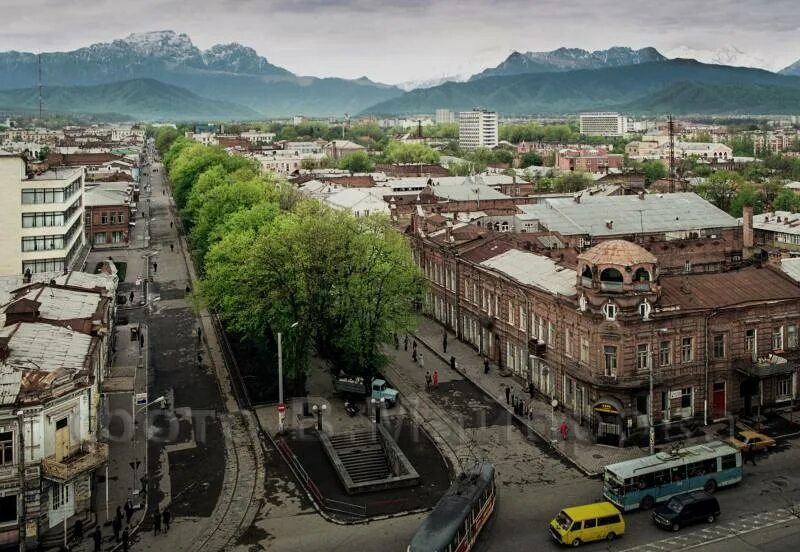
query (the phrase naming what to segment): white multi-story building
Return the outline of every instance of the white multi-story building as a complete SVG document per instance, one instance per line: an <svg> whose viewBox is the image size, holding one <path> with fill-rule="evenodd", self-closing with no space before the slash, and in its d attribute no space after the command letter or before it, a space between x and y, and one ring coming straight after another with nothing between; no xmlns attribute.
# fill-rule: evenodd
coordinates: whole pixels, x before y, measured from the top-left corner
<svg viewBox="0 0 800 552"><path fill-rule="evenodd" d="M580 113L580 133L589 136L623 136L627 131L627 117L615 112L597 112L593 113Z"/></svg>
<svg viewBox="0 0 800 552"><path fill-rule="evenodd" d="M456 122L455 118L455 114L451 111L447 109L437 109L435 112L435 124L445 124L452 123Z"/></svg>
<svg viewBox="0 0 800 552"><path fill-rule="evenodd" d="M483 110L473 110L459 113L459 146L464 149L493 148L497 146L498 142L498 116L496 112Z"/></svg>
<svg viewBox="0 0 800 552"><path fill-rule="evenodd" d="M241 138L246 140L252 144L259 146L269 144L273 142L276 136L276 133L266 132L261 132L254 130L250 130L247 132L242 132L240 135Z"/></svg>
<svg viewBox="0 0 800 552"><path fill-rule="evenodd" d="M30 176L26 175L26 161L22 156L0 153L0 192L4 198L0 205L0 274L10 274L63 271L72 267L84 246L84 168L61 168Z"/></svg>

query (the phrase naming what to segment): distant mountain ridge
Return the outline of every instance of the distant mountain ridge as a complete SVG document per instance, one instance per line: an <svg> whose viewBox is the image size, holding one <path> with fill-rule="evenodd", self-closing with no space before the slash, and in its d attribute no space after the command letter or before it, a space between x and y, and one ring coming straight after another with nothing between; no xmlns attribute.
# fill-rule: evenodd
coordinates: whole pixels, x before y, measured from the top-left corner
<svg viewBox="0 0 800 552"><path fill-rule="evenodd" d="M783 113L794 97L800 107L800 77L783 76L765 70L705 64L692 60L675 59L600 69L523 74L482 78L463 83L448 83L432 88L411 91L399 97L375 105L364 111L369 114L404 114L427 113L444 106L454 111L467 110L477 106L498 111L505 115L576 113L582 111L609 109L613 110L643 102L640 106L641 111L660 113L665 101L659 94L680 83L684 83L681 93L670 105L670 109L679 112L693 112L693 103L703 104L703 112L724 114L730 108L738 112ZM723 94L716 103L718 111L707 100L707 93L700 102L699 90L711 91L707 86L715 86L714 92ZM770 93L763 101L758 99L752 85L763 85ZM685 83L697 83L697 87L691 94ZM746 92L736 92L746 87Z"/></svg>
<svg viewBox="0 0 800 552"><path fill-rule="evenodd" d="M472 76L469 80L474 80L496 76L505 76L521 74L557 72L585 69L598 69L652 62L663 61L667 59L654 48L648 47L637 50L627 47L614 47L604 50L589 51L577 48L562 48L551 51L522 53L515 51L496 67L487 69Z"/></svg>
<svg viewBox="0 0 800 552"><path fill-rule="evenodd" d="M252 119L260 117L256 111L233 103L203 98L188 90L151 79L135 79L105 84L82 86L67 86L43 87L42 93L47 112L85 114L118 114L127 116L132 120L152 120L173 119L178 120L211 119ZM36 111L38 105L38 88L29 88L0 91L0 110Z"/></svg>
<svg viewBox="0 0 800 552"><path fill-rule="evenodd" d="M273 64L250 48L236 43L216 45L203 52L194 45L188 35L165 30L130 35L126 38L95 44L69 52L41 53L43 81L46 86L85 86L140 79L154 79L191 90L201 96L248 106L264 116L285 116L295 114L318 115L332 115L357 112L372 104L402 94L398 88L367 81L330 78L301 77ZM37 54L12 51L0 53L0 90L28 88L37 85Z"/></svg>

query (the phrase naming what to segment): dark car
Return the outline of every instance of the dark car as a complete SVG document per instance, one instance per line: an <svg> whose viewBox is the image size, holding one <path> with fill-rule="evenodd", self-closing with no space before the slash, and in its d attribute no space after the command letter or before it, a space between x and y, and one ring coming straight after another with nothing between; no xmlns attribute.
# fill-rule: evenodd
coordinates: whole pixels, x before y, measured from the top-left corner
<svg viewBox="0 0 800 552"><path fill-rule="evenodd" d="M665 503L658 506L653 513L654 522L663 528L677 531L682 527L692 523L704 521L712 524L720 514L719 503L715 497L704 491L695 491L677 495L671 498Z"/></svg>

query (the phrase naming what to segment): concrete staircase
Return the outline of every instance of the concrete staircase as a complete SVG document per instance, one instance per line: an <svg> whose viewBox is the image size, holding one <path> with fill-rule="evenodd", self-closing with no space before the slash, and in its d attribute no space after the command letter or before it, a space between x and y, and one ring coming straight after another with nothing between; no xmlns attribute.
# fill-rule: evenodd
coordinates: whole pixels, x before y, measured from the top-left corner
<svg viewBox="0 0 800 552"><path fill-rule="evenodd" d="M379 440L377 432L369 431L360 431L331 436L330 441L340 460L352 481L356 483L384 479L392 475L384 450Z"/></svg>

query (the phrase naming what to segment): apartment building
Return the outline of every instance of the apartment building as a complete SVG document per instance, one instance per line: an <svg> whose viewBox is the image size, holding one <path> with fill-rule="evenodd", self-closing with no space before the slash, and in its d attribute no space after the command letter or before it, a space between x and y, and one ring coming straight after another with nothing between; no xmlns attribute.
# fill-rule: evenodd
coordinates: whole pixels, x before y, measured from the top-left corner
<svg viewBox="0 0 800 552"><path fill-rule="evenodd" d="M436 109L434 118L435 124L444 124L455 123L456 121L454 112L453 112L448 109Z"/></svg>
<svg viewBox="0 0 800 552"><path fill-rule="evenodd" d="M63 271L73 267L85 245L84 230L84 171L83 167L54 169L38 174L28 173L25 159L21 156L0 153L0 190L5 198L0 204L0 274L10 274Z"/></svg>
<svg viewBox="0 0 800 552"><path fill-rule="evenodd" d="M592 113L580 113L580 133L589 136L622 136L627 133L628 128L627 117L615 112L596 112Z"/></svg>
<svg viewBox="0 0 800 552"><path fill-rule="evenodd" d="M483 110L474 110L459 112L459 146L464 149L493 148L498 145L498 116L496 112Z"/></svg>

